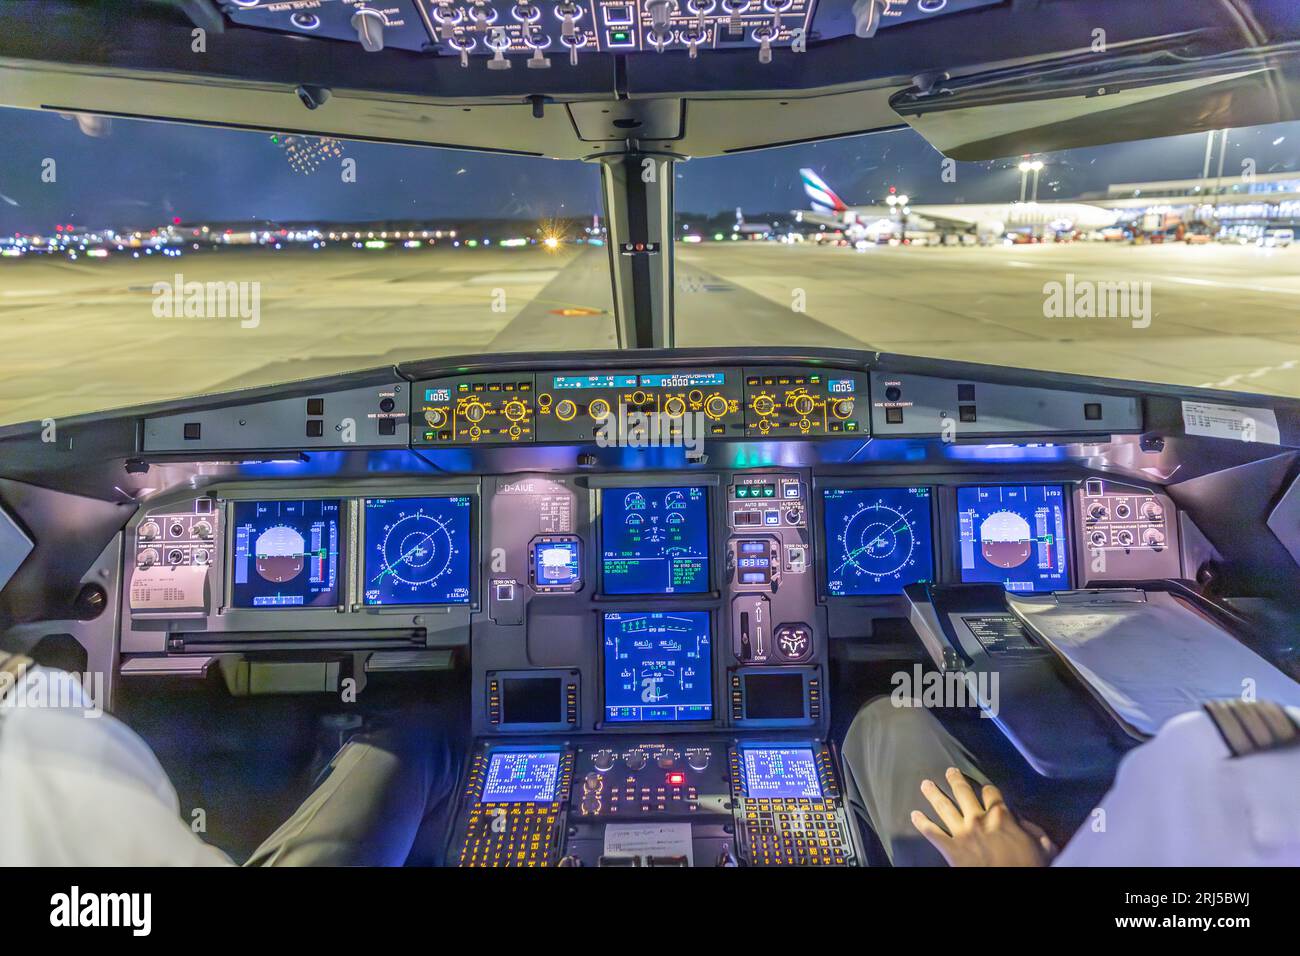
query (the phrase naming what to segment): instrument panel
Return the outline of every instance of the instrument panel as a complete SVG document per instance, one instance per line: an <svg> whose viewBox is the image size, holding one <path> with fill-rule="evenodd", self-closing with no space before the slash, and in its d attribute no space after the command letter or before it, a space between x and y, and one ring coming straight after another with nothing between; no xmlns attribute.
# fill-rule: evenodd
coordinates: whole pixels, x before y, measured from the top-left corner
<svg viewBox="0 0 1300 956"><path fill-rule="evenodd" d="M413 387L412 440L416 446L589 442L636 447L686 445L704 439L754 437L760 438L861 437L868 432L867 376L863 373L800 367L666 369L611 372L541 372L513 375L473 375L424 380Z"/></svg>

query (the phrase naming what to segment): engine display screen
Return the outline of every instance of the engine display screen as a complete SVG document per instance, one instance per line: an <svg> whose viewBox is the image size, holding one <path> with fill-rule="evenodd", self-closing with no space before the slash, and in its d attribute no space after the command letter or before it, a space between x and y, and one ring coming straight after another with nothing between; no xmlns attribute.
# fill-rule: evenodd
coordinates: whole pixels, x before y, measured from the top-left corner
<svg viewBox="0 0 1300 956"><path fill-rule="evenodd" d="M562 754L557 751L495 751L490 756L479 803L508 803L525 802L550 803L556 800Z"/></svg>
<svg viewBox="0 0 1300 956"><path fill-rule="evenodd" d="M260 501L240 501L234 503L231 605L236 608L268 609L337 606L340 602L340 574L342 547L340 539L340 500Z"/></svg>
<svg viewBox="0 0 1300 956"><path fill-rule="evenodd" d="M741 750L746 794L749 798L821 798L823 793L815 757L811 747L746 747Z"/></svg>
<svg viewBox="0 0 1300 956"><path fill-rule="evenodd" d="M638 722L711 720L713 712L712 697L710 614L706 611L667 611L663 612L605 612L603 626L605 720L612 722Z"/></svg>
<svg viewBox="0 0 1300 956"><path fill-rule="evenodd" d="M703 486L672 487L606 488L602 496L603 588L607 594L673 594L706 592L709 587L709 546L707 492Z"/></svg>
<svg viewBox="0 0 1300 956"><path fill-rule="evenodd" d="M1049 591L1069 588L1068 552L1069 546L1064 488L1059 485L992 485L958 487L957 492L959 562L962 583L1001 583L1009 592Z"/></svg>
<svg viewBox="0 0 1300 956"><path fill-rule="evenodd" d="M923 487L907 488L823 489L825 548L827 559L827 594L834 597L864 595L897 595L908 584L933 581L934 563L930 489Z"/></svg>
<svg viewBox="0 0 1300 956"><path fill-rule="evenodd" d="M467 496L367 499L364 503L364 603L371 606L469 604L471 583L470 538L471 497Z"/></svg>

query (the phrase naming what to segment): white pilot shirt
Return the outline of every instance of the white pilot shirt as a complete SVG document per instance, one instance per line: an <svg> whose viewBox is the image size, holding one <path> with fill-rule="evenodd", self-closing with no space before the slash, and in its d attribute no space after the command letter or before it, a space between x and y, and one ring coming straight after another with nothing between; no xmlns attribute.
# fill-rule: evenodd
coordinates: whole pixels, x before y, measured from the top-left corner
<svg viewBox="0 0 1300 956"><path fill-rule="evenodd" d="M232 865L222 852L202 842L181 818L177 793L148 745L124 724L92 706L75 680L68 681L73 690L61 698L74 707L22 706L24 688L39 679L67 678L57 672L32 667L0 704L0 866L163 866Z"/></svg>
<svg viewBox="0 0 1300 956"><path fill-rule="evenodd" d="M1124 755L1111 789L1053 862L1054 866L1300 866L1300 747L1294 746L1233 757L1211 719L1202 709L1177 716L1164 724L1154 738ZM1293 719L1300 719L1300 709L1286 708Z"/></svg>

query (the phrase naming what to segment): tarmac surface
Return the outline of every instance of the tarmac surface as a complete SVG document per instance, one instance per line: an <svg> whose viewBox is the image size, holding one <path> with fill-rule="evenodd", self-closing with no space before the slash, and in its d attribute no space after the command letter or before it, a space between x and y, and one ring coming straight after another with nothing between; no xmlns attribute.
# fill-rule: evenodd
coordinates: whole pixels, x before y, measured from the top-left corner
<svg viewBox="0 0 1300 956"><path fill-rule="evenodd" d="M441 355L616 347L606 249L434 249L229 250L101 259L34 256L0 263L0 423L52 417L287 381ZM981 248L873 247L861 252L846 248L741 241L677 246L677 346L820 345L870 349L986 363L1300 397L1300 245L1281 250L1218 245L1137 246L1091 243ZM257 318L159 316L155 283L173 284L181 282L257 283ZM1126 314L1107 317L1049 316L1067 288L1076 303L1096 283L1132 283ZM1125 305L1102 289L1094 301Z"/></svg>

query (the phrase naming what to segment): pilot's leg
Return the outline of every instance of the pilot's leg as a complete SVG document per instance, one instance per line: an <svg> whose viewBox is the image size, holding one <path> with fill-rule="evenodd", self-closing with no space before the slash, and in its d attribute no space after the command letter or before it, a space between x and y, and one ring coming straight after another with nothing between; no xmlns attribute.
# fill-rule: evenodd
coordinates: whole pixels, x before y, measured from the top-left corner
<svg viewBox="0 0 1300 956"><path fill-rule="evenodd" d="M946 865L942 857L911 824L910 813L917 809L933 816L920 790L921 780L929 778L951 797L944 773L948 767L957 767L979 786L989 783L969 752L932 714L918 703L909 707L896 706L890 697L881 697L865 705L857 714L845 738L842 750L849 801L868 819L894 866Z"/></svg>
<svg viewBox="0 0 1300 956"><path fill-rule="evenodd" d="M439 842L436 826L428 826L438 813L445 817L458 777L458 765L446 737L425 730L393 727L356 735L337 752L318 786L284 824L255 850L245 866L402 866L416 845L417 836Z"/></svg>

